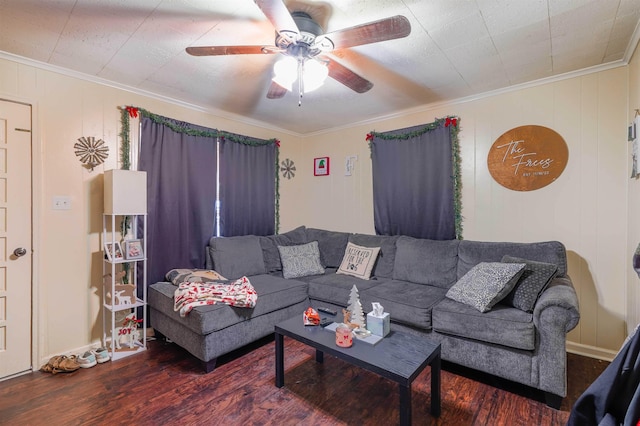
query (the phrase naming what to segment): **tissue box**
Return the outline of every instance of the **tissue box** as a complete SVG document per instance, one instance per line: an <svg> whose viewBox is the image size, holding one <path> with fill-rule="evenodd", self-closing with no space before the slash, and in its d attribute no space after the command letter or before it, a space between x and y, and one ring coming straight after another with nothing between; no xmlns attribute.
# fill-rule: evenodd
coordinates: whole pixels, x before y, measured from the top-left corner
<svg viewBox="0 0 640 426"><path fill-rule="evenodd" d="M381 337L385 337L390 331L390 314L385 312L382 317L375 316L371 313L367 313L367 329L373 334Z"/></svg>

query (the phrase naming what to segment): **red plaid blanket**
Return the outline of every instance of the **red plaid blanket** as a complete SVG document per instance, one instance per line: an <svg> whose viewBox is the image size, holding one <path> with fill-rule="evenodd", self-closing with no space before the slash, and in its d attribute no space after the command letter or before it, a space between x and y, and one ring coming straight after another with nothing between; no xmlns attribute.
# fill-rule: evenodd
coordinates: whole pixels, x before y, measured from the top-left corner
<svg viewBox="0 0 640 426"><path fill-rule="evenodd" d="M233 282L226 284L214 282L184 282L179 285L174 294L174 311L179 311L182 318L196 306L211 305L220 302L231 306L251 308L255 306L257 299L257 293L247 277L243 277Z"/></svg>

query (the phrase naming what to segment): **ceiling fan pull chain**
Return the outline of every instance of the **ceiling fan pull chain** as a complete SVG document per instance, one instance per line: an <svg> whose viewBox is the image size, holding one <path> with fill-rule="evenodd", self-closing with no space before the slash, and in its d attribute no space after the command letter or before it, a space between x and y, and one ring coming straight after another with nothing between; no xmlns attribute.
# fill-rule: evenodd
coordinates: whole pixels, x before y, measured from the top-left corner
<svg viewBox="0 0 640 426"><path fill-rule="evenodd" d="M304 68L304 60L302 59L298 59L298 79L299 99L298 106L301 107L303 94L304 92L303 76Z"/></svg>

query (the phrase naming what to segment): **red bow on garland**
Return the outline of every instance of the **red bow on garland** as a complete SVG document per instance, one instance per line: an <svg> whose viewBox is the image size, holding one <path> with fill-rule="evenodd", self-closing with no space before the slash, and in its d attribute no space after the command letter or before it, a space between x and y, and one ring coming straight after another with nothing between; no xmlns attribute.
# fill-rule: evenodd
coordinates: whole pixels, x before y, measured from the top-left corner
<svg viewBox="0 0 640 426"><path fill-rule="evenodd" d="M280 145L280 141L276 139L275 142L275 144L279 149Z"/></svg>
<svg viewBox="0 0 640 426"><path fill-rule="evenodd" d="M130 117L133 118L137 118L138 116L138 108L130 106L128 106L125 108L129 114Z"/></svg>
<svg viewBox="0 0 640 426"><path fill-rule="evenodd" d="M457 126L457 118L455 118L447 117L445 123L445 127L449 127L450 125Z"/></svg>
<svg viewBox="0 0 640 426"><path fill-rule="evenodd" d="M366 136L366 141L372 141L374 137L375 136L371 133L368 133Z"/></svg>

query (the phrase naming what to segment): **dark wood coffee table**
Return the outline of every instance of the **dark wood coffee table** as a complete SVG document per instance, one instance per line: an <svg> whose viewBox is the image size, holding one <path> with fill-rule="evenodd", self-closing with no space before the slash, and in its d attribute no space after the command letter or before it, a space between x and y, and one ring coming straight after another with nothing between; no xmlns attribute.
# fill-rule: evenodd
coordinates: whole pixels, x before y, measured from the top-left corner
<svg viewBox="0 0 640 426"><path fill-rule="evenodd" d="M411 425L411 384L427 365L431 365L431 414L437 418L441 412L440 379L441 367L440 344L421 338L393 331L377 344L373 345L359 341L355 337L353 346L349 348L341 348L335 344L335 333L329 332L318 326L304 326L301 315L279 323L275 327L276 369L275 386L284 387L284 336L292 338L316 349L316 362L323 363L323 353L327 353L352 364L370 371L398 383L400 398L400 425Z"/></svg>

